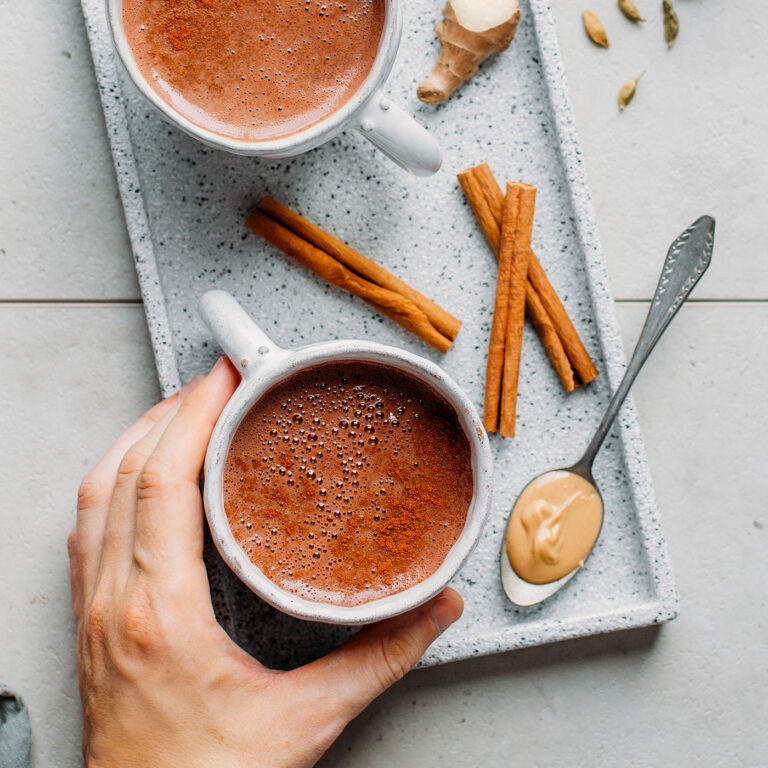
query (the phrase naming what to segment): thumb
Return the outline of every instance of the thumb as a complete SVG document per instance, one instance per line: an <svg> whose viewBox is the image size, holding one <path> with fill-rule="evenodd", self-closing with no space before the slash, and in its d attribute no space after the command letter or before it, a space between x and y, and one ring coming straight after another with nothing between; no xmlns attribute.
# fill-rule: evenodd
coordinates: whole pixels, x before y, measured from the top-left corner
<svg viewBox="0 0 768 768"><path fill-rule="evenodd" d="M302 685L315 685L323 694L326 703L349 722L374 699L399 680L416 664L432 642L462 615L463 601L459 593L449 587L429 602L405 614L366 627L342 646L323 658L296 671L302 676Z"/></svg>

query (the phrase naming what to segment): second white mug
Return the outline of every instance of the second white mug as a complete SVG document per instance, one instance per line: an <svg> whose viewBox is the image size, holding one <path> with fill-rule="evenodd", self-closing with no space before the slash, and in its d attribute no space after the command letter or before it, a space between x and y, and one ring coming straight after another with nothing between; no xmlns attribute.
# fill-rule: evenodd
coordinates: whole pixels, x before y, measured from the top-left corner
<svg viewBox="0 0 768 768"><path fill-rule="evenodd" d="M295 156L318 146L348 128L354 128L401 167L416 175L427 176L439 171L442 161L442 152L436 140L416 120L384 96L383 87L392 69L400 43L402 22L399 0L386 0L385 22L376 58L368 76L362 85L345 104L322 120L291 135L260 141L246 141L221 135L200 126L175 110L161 98L145 79L136 63L122 25L122 0L107 0L107 11L116 50L129 76L141 94L171 123L208 146L242 155L281 158Z"/></svg>

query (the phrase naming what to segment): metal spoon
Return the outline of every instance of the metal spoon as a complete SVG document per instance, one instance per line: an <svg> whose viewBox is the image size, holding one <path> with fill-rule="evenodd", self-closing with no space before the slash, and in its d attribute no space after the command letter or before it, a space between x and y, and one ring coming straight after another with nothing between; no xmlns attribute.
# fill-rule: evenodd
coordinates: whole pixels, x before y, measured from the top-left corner
<svg viewBox="0 0 768 768"><path fill-rule="evenodd" d="M619 386L612 398L595 434L581 459L576 464L564 470L581 476L593 486L602 500L592 475L593 462L637 375L658 341L679 309L710 264L713 249L715 222L711 216L702 216L680 235L671 245L642 331L630 362ZM548 598L574 577L581 568L577 567L555 582L536 584L523 580L511 566L504 541L501 554L501 573L504 590L511 601L520 606L534 605Z"/></svg>

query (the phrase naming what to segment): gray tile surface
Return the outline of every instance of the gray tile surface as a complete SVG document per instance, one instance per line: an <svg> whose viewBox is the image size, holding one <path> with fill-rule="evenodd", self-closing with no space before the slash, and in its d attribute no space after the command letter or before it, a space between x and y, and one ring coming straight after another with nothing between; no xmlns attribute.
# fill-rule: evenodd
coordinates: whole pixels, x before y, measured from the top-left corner
<svg viewBox="0 0 768 768"><path fill-rule="evenodd" d="M768 186L768 156L762 148L768 127L768 101L758 96L768 60L763 2L751 0L735 3L680 0L681 33L674 49L668 53L661 34L660 4L654 0L639 4L649 21L643 26L630 25L619 13L614 0L597 0L590 5L606 24L613 45L607 50L598 49L585 38L578 5L569 0L552 0L568 81L615 298L649 298L656 283L656 254L664 250L682 222L691 221L706 208L719 218L718 247L729 256L712 266L711 279L698 289L700 298L768 298L768 276L761 266L763 247L759 191ZM9 33L0 48L4 86L0 93L0 162L3 174L0 189L0 297L125 298L138 295L99 106L78 0L4 0L0 5L0 18ZM619 116L615 100L622 81L647 71L632 107Z"/></svg>
<svg viewBox="0 0 768 768"><path fill-rule="evenodd" d="M764 235L761 193L768 187L768 156L763 149L768 131L768 100L757 97L768 63L765 5L758 0L735 2L676 1L681 30L673 49L668 50L663 37L661 0L635 0L648 22L635 26L622 16L615 0L594 0L580 4L567 0L553 0L568 80L613 292L617 298L648 298L656 284L658 254L664 252L681 223L708 212L718 218L718 257L696 295L700 298L768 298L768 273L763 266ZM579 14L588 6L603 20L612 46L601 50L586 38ZM616 100L621 84L645 71L633 103L620 115Z"/></svg>
<svg viewBox="0 0 768 768"><path fill-rule="evenodd" d="M74 524L77 489L81 478L118 434L159 397L159 388L151 373L154 364L140 305L30 305L4 304L0 306L0 390L8 406L0 414L0 485L3 495L0 524L3 535L0 562L0 617L0 678L21 692L30 707L36 765L62 768L79 765L80 721L76 670L74 664L74 621L71 614L66 539Z"/></svg>
<svg viewBox="0 0 768 768"><path fill-rule="evenodd" d="M757 418L751 406L762 405L762 374L768 369L768 351L752 347L742 329L768 326L768 306L704 304L685 307L637 383L637 400L682 598L682 616L660 631L642 630L565 643L415 672L353 723L322 765L376 768L397 762L412 767L487 765L539 765L567 768L575 765L756 767L764 765L767 673L764 658L767 603L764 592L768 483L765 473L765 418ZM64 540L73 522L74 497L79 479L116 434L159 396L140 306L10 306L0 307L1 388L11 407L0 415L1 434L20 436L0 447L0 485L4 492L0 526L8 534L0 563L0 580L11 588L0 592L0 614L7 629L0 643L0 674L28 698L34 729L37 767L78 766L79 716ZM628 345L638 333L647 305L622 305L619 312Z"/></svg>
<svg viewBox="0 0 768 768"><path fill-rule="evenodd" d="M49 2L45 0L3 0L0 4L0 22L6 33L0 46L0 70L3 82L0 100L0 298L137 298L138 290L99 102L79 3L68 0Z"/></svg>

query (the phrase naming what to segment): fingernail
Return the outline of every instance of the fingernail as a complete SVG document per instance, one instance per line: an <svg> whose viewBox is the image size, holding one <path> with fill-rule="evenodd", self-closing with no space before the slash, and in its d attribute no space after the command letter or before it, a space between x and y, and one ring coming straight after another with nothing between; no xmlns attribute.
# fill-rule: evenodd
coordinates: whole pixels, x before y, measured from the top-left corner
<svg viewBox="0 0 768 768"><path fill-rule="evenodd" d="M224 365L226 361L226 356L220 356L212 368L211 371L212 373Z"/></svg>
<svg viewBox="0 0 768 768"><path fill-rule="evenodd" d="M451 596L441 596L433 603L432 610L432 616L437 625L440 632L442 633L460 617L463 610L463 606L459 600Z"/></svg>

